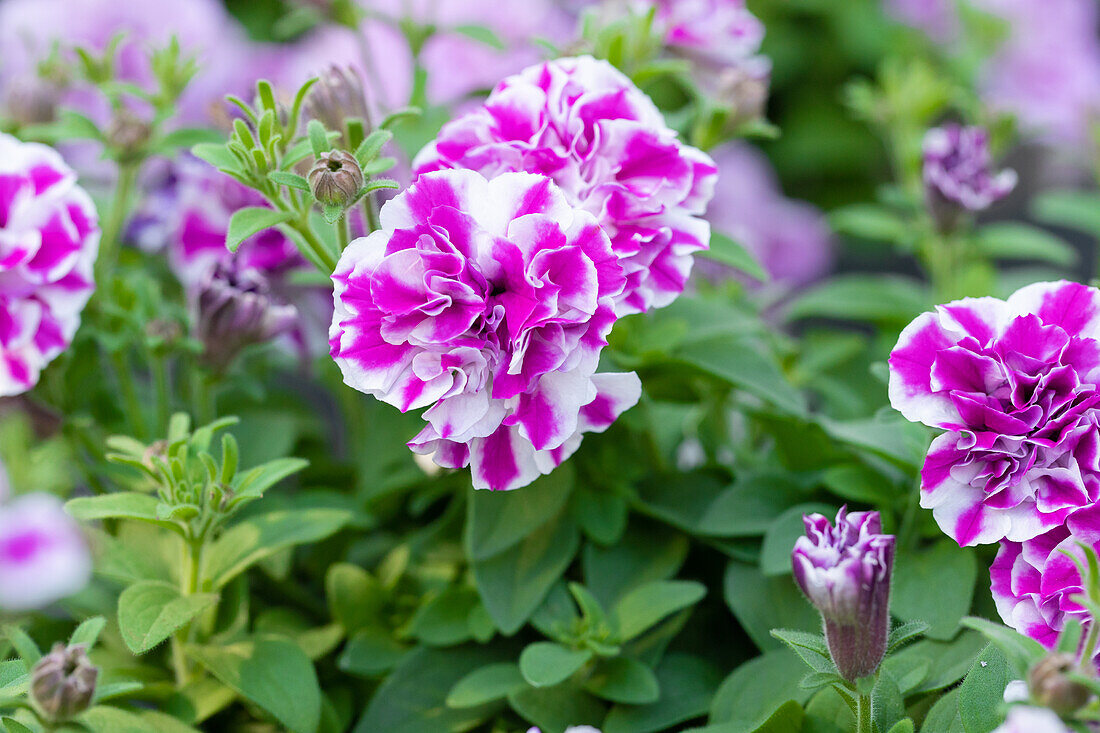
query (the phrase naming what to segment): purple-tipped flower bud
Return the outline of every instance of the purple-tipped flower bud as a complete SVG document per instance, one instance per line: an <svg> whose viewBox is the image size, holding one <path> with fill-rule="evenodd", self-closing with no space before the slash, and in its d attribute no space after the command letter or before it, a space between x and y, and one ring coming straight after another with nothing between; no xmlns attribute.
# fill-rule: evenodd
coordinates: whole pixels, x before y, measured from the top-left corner
<svg viewBox="0 0 1100 733"><path fill-rule="evenodd" d="M961 211L980 211L1009 194L1018 182L1016 172L1007 169L994 173L988 143L988 132L983 128L949 124L927 131L923 143L923 177L930 209L942 231L951 231Z"/></svg>
<svg viewBox="0 0 1100 733"><path fill-rule="evenodd" d="M796 541L792 554L793 575L806 596L822 615L828 647L840 674L845 679L851 681L875 673L885 654L889 627L888 601L896 538L881 533L881 520L878 512L856 512L849 514L841 507L834 527L827 518L819 514L803 517L807 534Z"/></svg>
<svg viewBox="0 0 1100 733"><path fill-rule="evenodd" d="M297 311L293 306L276 302L265 278L255 269L238 270L231 265L219 264L213 271L199 292L197 300L196 336L204 346L204 355L208 364L216 371L223 371L244 347L265 342L289 330L296 323Z"/></svg>
<svg viewBox="0 0 1100 733"><path fill-rule="evenodd" d="M1056 653L1043 658L1028 673L1028 687L1034 700L1061 715L1069 715L1080 709L1089 701L1091 694L1087 687L1069 678L1067 673L1074 671L1077 667L1076 658L1070 654Z"/></svg>
<svg viewBox="0 0 1100 733"><path fill-rule="evenodd" d="M32 699L39 710L53 723L69 720L89 707L93 698L99 671L90 661L86 653L86 645L78 644L68 647L58 642L49 653L37 662L32 671L30 690Z"/></svg>
<svg viewBox="0 0 1100 733"><path fill-rule="evenodd" d="M341 150L334 150L320 154L308 176L312 192L317 201L324 205L347 207L353 204L358 198L364 182L364 177L358 162L352 154Z"/></svg>
<svg viewBox="0 0 1100 733"><path fill-rule="evenodd" d="M307 96L305 102L305 110L308 118L320 121L329 130L340 131L343 136L347 119L359 119L367 122L369 118L363 83L358 73L352 68L332 65L319 77Z"/></svg>

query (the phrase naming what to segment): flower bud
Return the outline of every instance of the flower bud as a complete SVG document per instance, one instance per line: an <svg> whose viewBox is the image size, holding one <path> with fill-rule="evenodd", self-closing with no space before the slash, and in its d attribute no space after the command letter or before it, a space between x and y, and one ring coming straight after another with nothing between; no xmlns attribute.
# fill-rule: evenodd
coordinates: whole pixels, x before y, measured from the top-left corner
<svg viewBox="0 0 1100 733"><path fill-rule="evenodd" d="M204 356L209 366L216 371L223 371L245 346L265 342L289 330L296 323L297 311L293 306L276 302L265 279L258 271L249 269L239 270L230 265L218 264L198 293L196 326L197 338L204 344Z"/></svg>
<svg viewBox="0 0 1100 733"><path fill-rule="evenodd" d="M3 107L7 116L20 125L28 125L48 123L56 120L59 97L58 88L52 83L33 77L13 79L6 93Z"/></svg>
<svg viewBox="0 0 1100 733"><path fill-rule="evenodd" d="M310 91L305 101L305 110L308 118L320 121L328 130L341 131L343 144L348 147L348 141L343 137L348 119L369 120L369 115L362 80L356 71L350 67L341 67L333 64L319 78Z"/></svg>
<svg viewBox="0 0 1100 733"><path fill-rule="evenodd" d="M1092 695L1087 687L1070 679L1067 674L1076 668L1076 659L1071 654L1055 653L1044 658L1031 669L1028 676L1028 686L1035 701L1061 715L1069 715L1084 706Z"/></svg>
<svg viewBox="0 0 1100 733"><path fill-rule="evenodd" d="M149 141L152 131L150 124L130 111L123 109L118 112L113 119L107 132L107 139L110 145L120 157L125 158L135 156L145 145Z"/></svg>
<svg viewBox="0 0 1100 733"><path fill-rule="evenodd" d="M86 645L78 644L68 647L57 642L49 654L40 659L32 670L30 692L35 705L51 722L67 721L87 709L91 704L99 672L98 668L92 665L86 654Z"/></svg>
<svg viewBox="0 0 1100 733"><path fill-rule="evenodd" d="M987 131L980 127L964 127L954 123L927 131L923 143L923 174L928 208L941 233L953 231L962 213L981 211L1008 195L1017 184L1017 174L1010 169L993 173Z"/></svg>
<svg viewBox="0 0 1100 733"><path fill-rule="evenodd" d="M792 554L794 577L806 596L822 615L828 648L841 676L849 682L874 673L884 657L889 629L888 601L896 538L881 533L881 520L878 512L856 512L849 514L841 507L834 527L826 517L819 514L803 517L807 534L796 541Z"/></svg>
<svg viewBox="0 0 1100 733"><path fill-rule="evenodd" d="M362 170L352 154L341 150L334 150L321 154L307 176L314 196L322 205L349 207L357 200L364 181Z"/></svg>
<svg viewBox="0 0 1100 733"><path fill-rule="evenodd" d="M735 66L723 70L717 75L716 98L730 107L731 113L726 127L730 132L735 133L746 124L762 119L764 115L769 93L770 75L767 71L760 71L750 66Z"/></svg>

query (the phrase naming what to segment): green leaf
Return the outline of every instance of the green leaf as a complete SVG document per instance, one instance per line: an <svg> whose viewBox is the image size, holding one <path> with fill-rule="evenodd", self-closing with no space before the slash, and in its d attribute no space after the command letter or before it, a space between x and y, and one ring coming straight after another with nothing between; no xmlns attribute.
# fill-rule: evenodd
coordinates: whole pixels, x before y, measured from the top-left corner
<svg viewBox="0 0 1100 733"><path fill-rule="evenodd" d="M782 705L759 727L752 733L802 733L805 714L801 705L797 702L792 700Z"/></svg>
<svg viewBox="0 0 1100 733"><path fill-rule="evenodd" d="M962 625L976 630L980 632L1000 649L1021 677L1037 662L1046 655L1046 651L1040 643L1001 624L980 617L967 617L962 620Z"/></svg>
<svg viewBox="0 0 1100 733"><path fill-rule="evenodd" d="M313 664L297 644L283 637L261 636L252 640L221 646L188 646L187 653L221 682L272 715L293 733L315 733L320 722L321 692Z"/></svg>
<svg viewBox="0 0 1100 733"><path fill-rule="evenodd" d="M464 531L464 543L468 557L473 561L488 559L514 546L555 517L566 503L574 487L574 471L567 463L548 475L541 477L520 492L499 492L472 490L468 492L467 515Z"/></svg>
<svg viewBox="0 0 1100 733"><path fill-rule="evenodd" d="M353 675L369 677L379 675L388 671L398 664L409 651L408 647L395 639L390 631L379 626L361 628L349 640L338 660L337 666L343 671Z"/></svg>
<svg viewBox="0 0 1100 733"><path fill-rule="evenodd" d="M42 654L37 645L23 629L13 624L9 624L5 626L5 634L19 656L22 660L27 672L42 658Z"/></svg>
<svg viewBox="0 0 1100 733"><path fill-rule="evenodd" d="M311 188L307 179L302 176L286 171L273 171L268 174L268 179L274 183L306 192L310 192Z"/></svg>
<svg viewBox="0 0 1100 733"><path fill-rule="evenodd" d="M419 648L409 653L374 692L365 712L354 729L354 733L441 733L445 731L468 731L476 728L490 716L500 712L499 703L465 708L451 708L446 705L446 699L457 683L475 670L514 658L516 648L511 645L485 647L469 645L447 649Z"/></svg>
<svg viewBox="0 0 1100 733"><path fill-rule="evenodd" d="M106 619L102 616L94 616L83 621L74 631L70 637L69 642L70 645L85 644L89 649L94 646L106 623Z"/></svg>
<svg viewBox="0 0 1100 733"><path fill-rule="evenodd" d="M409 623L407 634L423 643L434 646L452 646L469 640L472 636L468 618L480 601L476 590L466 586L452 586L447 588L419 608Z"/></svg>
<svg viewBox="0 0 1100 733"><path fill-rule="evenodd" d="M754 643L762 650L777 649L782 643L771 636L771 630L776 627L807 631L820 629L820 617L816 610L806 601L790 576L764 576L758 567L732 560L727 567L724 583L725 600Z"/></svg>
<svg viewBox="0 0 1100 733"><path fill-rule="evenodd" d="M924 634L929 629L929 625L922 621L909 621L897 627L893 628L890 632L887 645L887 654L892 653L917 637Z"/></svg>
<svg viewBox="0 0 1100 733"><path fill-rule="evenodd" d="M315 119L308 122L307 131L310 144L314 157L319 158L322 154L331 150L332 148L328 135L323 124L319 121Z"/></svg>
<svg viewBox="0 0 1100 733"><path fill-rule="evenodd" d="M131 519L150 523L164 527L178 530L178 526L173 523L161 520L157 512L158 500L150 495L133 492L119 492L89 497L81 497L69 500L65 505L65 511L79 521L92 521L104 519Z"/></svg>
<svg viewBox="0 0 1100 733"><path fill-rule="evenodd" d="M363 189L364 194L383 189L394 190L399 189L400 185L396 180L390 179L372 179Z"/></svg>
<svg viewBox="0 0 1100 733"><path fill-rule="evenodd" d="M958 708L958 690L956 689L945 694L935 703L926 716L921 728L921 733L965 733Z"/></svg>
<svg viewBox="0 0 1100 733"><path fill-rule="evenodd" d="M694 581L672 580L660 580L651 582L633 589L618 602L611 612L611 624L617 631L617 638L622 641L627 641L641 634L667 616L695 604L706 595L706 587L702 584Z"/></svg>
<svg viewBox="0 0 1100 733"><path fill-rule="evenodd" d="M626 500L621 496L604 491L583 489L574 493L571 508L573 515L587 536L595 542L605 545L615 544L620 538L626 527L628 508Z"/></svg>
<svg viewBox="0 0 1100 733"><path fill-rule="evenodd" d="M787 629L773 629L771 635L775 638L780 640L799 656L811 669L818 673L835 673L836 669L824 638L821 634Z"/></svg>
<svg viewBox="0 0 1100 733"><path fill-rule="evenodd" d="M170 156L174 156L178 148L193 148L204 143L224 149L223 136L219 131L208 128L181 128L169 132L157 141L155 147L157 151Z"/></svg>
<svg viewBox="0 0 1100 733"><path fill-rule="evenodd" d="M616 705L611 709L601 729L605 733L637 733L657 731L674 730L677 725L705 713L721 681L721 674L716 667L701 658L679 653L670 653L665 656L656 670L660 693L659 701L645 705Z"/></svg>
<svg viewBox="0 0 1100 733"><path fill-rule="evenodd" d="M498 51L504 51L507 47L505 43L499 38L493 30L485 26L468 24L470 25L460 25L450 28L455 32L464 35Z"/></svg>
<svg viewBox="0 0 1100 733"><path fill-rule="evenodd" d="M885 207L873 204L855 204L831 211L828 217L830 225L836 232L872 241L902 242L910 237L911 227L906 221Z"/></svg>
<svg viewBox="0 0 1100 733"><path fill-rule="evenodd" d="M778 472L739 475L735 485L722 491L703 514L697 529L702 534L720 537L748 537L764 535L778 518L791 507L799 503L805 495L805 490L786 475Z"/></svg>
<svg viewBox="0 0 1100 733"><path fill-rule="evenodd" d="M926 286L914 280L898 276L876 275L841 275L801 294L788 304L785 313L787 320L796 320L809 317L864 321L897 326L906 324L933 304Z"/></svg>
<svg viewBox="0 0 1100 733"><path fill-rule="evenodd" d="M564 682L588 662L594 656L590 649L575 650L553 642L536 642L526 647L519 658L519 668L525 680L534 687L550 687Z"/></svg>
<svg viewBox="0 0 1100 733"><path fill-rule="evenodd" d="M649 704L657 701L660 696L659 683L653 671L646 665L631 657L619 656L601 661L585 683L585 687L588 691L601 698L613 702L628 704Z"/></svg>
<svg viewBox="0 0 1100 733"><path fill-rule="evenodd" d="M446 703L449 708L465 708L474 707L503 698L528 686L516 664L507 662L489 665L475 670L458 681L447 696Z"/></svg>
<svg viewBox="0 0 1100 733"><path fill-rule="evenodd" d="M209 547L206 572L210 589L219 589L253 564L287 547L320 541L342 529L351 520L351 512L342 509L313 508L293 511L278 511L249 518L234 525Z"/></svg>
<svg viewBox="0 0 1100 733"><path fill-rule="evenodd" d="M226 246L231 252L235 252L246 239L262 231L289 221L294 218L294 213L287 211L281 211L265 207L247 207L236 210L231 217L226 236Z"/></svg>
<svg viewBox="0 0 1100 733"><path fill-rule="evenodd" d="M354 156L361 167L365 166L377 157L381 150L393 137L393 133L385 129L377 129L364 139L355 151Z"/></svg>
<svg viewBox="0 0 1100 733"><path fill-rule="evenodd" d="M337 563L329 567L325 581L326 595L332 617L343 626L349 636L367 626L381 622L381 615L389 593L374 576L361 567L348 563Z"/></svg>
<svg viewBox="0 0 1100 733"><path fill-rule="evenodd" d="M695 367L736 387L744 390L792 414L800 415L805 412L805 405L802 395L788 382L772 356L759 344L744 339L724 338L715 338L688 343L678 349L675 356L680 361Z"/></svg>
<svg viewBox="0 0 1100 733"><path fill-rule="evenodd" d="M749 275L758 281L765 282L769 281L770 277L767 272L751 253L742 245L726 235L712 231L709 249L699 252L698 256L706 258L734 268Z"/></svg>
<svg viewBox="0 0 1100 733"><path fill-rule="evenodd" d="M118 623L123 639L130 650L136 654L144 654L158 645L218 600L218 594L208 593L183 596L176 586L158 581L143 581L130 586L120 594L118 608Z"/></svg>
<svg viewBox="0 0 1100 733"><path fill-rule="evenodd" d="M35 733L32 729L13 719L5 716L2 720L6 733Z"/></svg>
<svg viewBox="0 0 1100 733"><path fill-rule="evenodd" d="M563 684L554 687L540 688L527 687L516 692L509 696L509 704L522 718L534 724L544 731L561 731L580 724L598 724L605 714L607 708L595 698L579 687L569 684Z"/></svg>
<svg viewBox="0 0 1100 733"><path fill-rule="evenodd" d="M1039 194L1032 203L1032 209L1036 218L1045 223L1058 225L1086 232L1095 236L1100 236L1100 197L1094 192L1064 190L1066 191L1049 191Z"/></svg>
<svg viewBox="0 0 1100 733"><path fill-rule="evenodd" d="M996 259L1023 260L1038 260L1065 266L1072 266L1078 260L1078 252L1070 245L1060 238L1042 229L1017 222L996 222L981 227L977 233L976 242L979 250L987 256Z"/></svg>
<svg viewBox="0 0 1100 733"><path fill-rule="evenodd" d="M662 525L646 521L636 515L630 518L630 525L622 537L616 544L606 547L589 544L584 548L582 560L587 587L605 608L613 607L627 592L650 581L672 578L684 563L689 549L689 542L683 534Z"/></svg>
<svg viewBox="0 0 1100 733"><path fill-rule="evenodd" d="M1004 690L1013 677L1010 673L1008 664L1004 655L997 646L990 644L979 656L958 689L958 708L961 720L966 733L990 733L1002 723L1005 717L999 711L1004 699Z"/></svg>
<svg viewBox="0 0 1100 733"><path fill-rule="evenodd" d="M893 614L900 619L907 621L922 621L930 625L926 633L930 638L946 640L955 636L961 619L970 610L978 569L973 549L961 548L946 539L931 547L898 555L895 564L890 607ZM949 585L938 581L944 576L953 579ZM927 592L930 587L939 588L935 594Z"/></svg>
<svg viewBox="0 0 1100 733"><path fill-rule="evenodd" d="M255 467L242 474L238 474L232 485L236 500L242 497L257 498L262 496L265 491L285 478L302 470L309 465L308 461L296 458L279 458Z"/></svg>
<svg viewBox="0 0 1100 733"><path fill-rule="evenodd" d="M568 517L562 516L532 533L511 549L486 560L475 561L472 565L473 573L483 604L496 625L507 636L519 630L543 600L552 585L560 578L575 556L579 543L579 532L575 523Z"/></svg>
<svg viewBox="0 0 1100 733"><path fill-rule="evenodd" d="M888 733L915 733L915 725L912 719L908 718L904 718L896 723L889 729Z"/></svg>
<svg viewBox="0 0 1100 733"><path fill-rule="evenodd" d="M888 729L905 716L905 706L903 697L896 681L888 671L883 670L879 673L871 694L873 721L876 730L884 731Z"/></svg>
<svg viewBox="0 0 1100 733"><path fill-rule="evenodd" d="M415 106L408 106L394 111L388 114L378 126L383 129L389 129L404 122L414 120L423 116L423 110Z"/></svg>

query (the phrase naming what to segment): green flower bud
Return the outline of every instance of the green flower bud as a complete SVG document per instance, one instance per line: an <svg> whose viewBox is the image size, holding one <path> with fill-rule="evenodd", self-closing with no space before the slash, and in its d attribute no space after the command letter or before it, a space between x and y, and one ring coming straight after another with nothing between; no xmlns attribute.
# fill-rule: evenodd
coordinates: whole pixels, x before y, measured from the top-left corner
<svg viewBox="0 0 1100 733"><path fill-rule="evenodd" d="M1071 654L1057 653L1045 657L1030 670L1028 677L1028 683L1031 694L1035 701L1061 715L1069 715L1083 707L1089 700L1091 695L1087 687L1070 679L1066 674L1076 669L1076 659Z"/></svg>
<svg viewBox="0 0 1100 733"><path fill-rule="evenodd" d="M30 688L31 696L36 706L45 717L54 722L68 721L89 707L93 697L99 672L98 668L91 664L86 653L86 645L80 644L67 647L59 643L33 667Z"/></svg>
<svg viewBox="0 0 1100 733"><path fill-rule="evenodd" d="M323 205L349 207L357 200L364 183L363 173L355 157L346 151L336 150L321 154L310 171L308 177L312 192L317 201Z"/></svg>

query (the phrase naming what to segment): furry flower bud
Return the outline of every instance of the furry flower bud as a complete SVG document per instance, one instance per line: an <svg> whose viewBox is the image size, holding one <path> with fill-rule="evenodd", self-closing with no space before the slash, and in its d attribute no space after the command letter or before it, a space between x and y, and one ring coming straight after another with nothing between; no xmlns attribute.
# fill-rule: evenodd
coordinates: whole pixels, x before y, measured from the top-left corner
<svg viewBox="0 0 1100 733"><path fill-rule="evenodd" d="M57 642L49 654L43 657L33 668L30 689L32 699L40 711L51 721L58 722L69 720L90 707L99 673L98 668L92 665L86 653L86 645L78 644L68 647Z"/></svg>
<svg viewBox="0 0 1100 733"><path fill-rule="evenodd" d="M1035 701L1061 715L1069 715L1084 706L1088 701L1091 695L1090 691L1083 685L1070 679L1066 674L1076 668L1076 660L1071 654L1055 653L1044 658L1029 671L1028 686Z"/></svg>
<svg viewBox="0 0 1100 733"><path fill-rule="evenodd" d="M200 291L197 300L197 336L204 346L204 354L209 365L217 371L224 370L244 347L265 342L289 330L296 321L297 311L293 306L276 302L264 277L256 270L238 270L230 265L218 264Z"/></svg>
<svg viewBox="0 0 1100 733"><path fill-rule="evenodd" d="M347 207L356 201L363 186L364 178L361 168L353 155L343 150L334 150L320 154L308 176L312 192L317 201L324 205Z"/></svg>
<svg viewBox="0 0 1100 733"><path fill-rule="evenodd" d="M849 514L841 507L833 526L823 515L816 514L804 517L807 534L796 541L792 554L794 577L807 597L822 615L828 648L841 676L850 681L872 674L884 658L889 628L889 591L896 538L881 533L881 520L878 512L856 512Z"/></svg>

